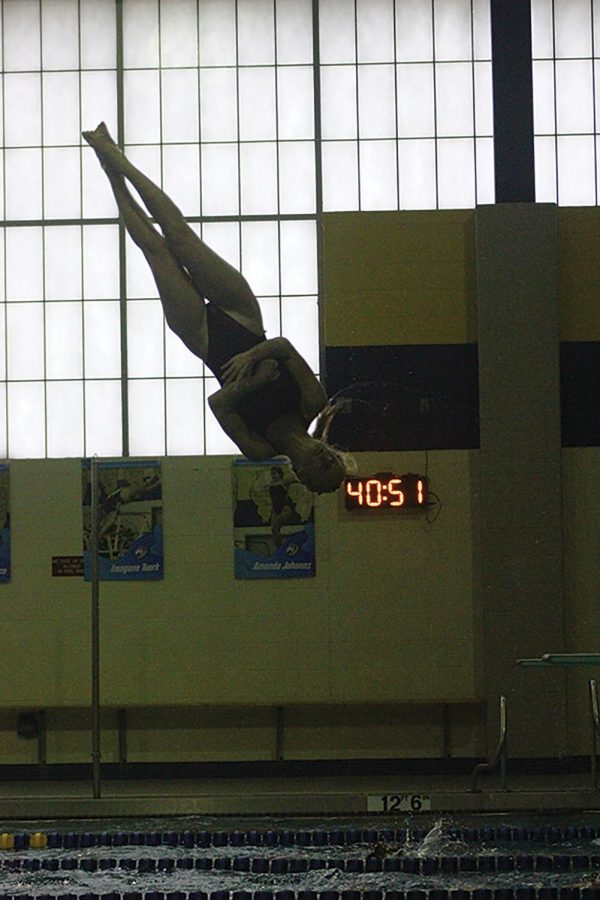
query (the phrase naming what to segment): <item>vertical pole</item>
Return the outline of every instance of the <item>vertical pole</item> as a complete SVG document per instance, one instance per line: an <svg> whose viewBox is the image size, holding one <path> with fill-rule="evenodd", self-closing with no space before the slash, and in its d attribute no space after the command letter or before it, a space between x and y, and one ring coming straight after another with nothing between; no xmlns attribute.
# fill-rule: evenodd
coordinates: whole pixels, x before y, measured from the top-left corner
<svg viewBox="0 0 600 900"><path fill-rule="evenodd" d="M92 457L91 462L91 517L90 540L91 576L91 632L92 692L92 760L93 798L99 798L101 793L100 784L100 711L99 644L99 570L98 547L98 468L97 457Z"/></svg>
<svg viewBox="0 0 600 900"><path fill-rule="evenodd" d="M531 12L531 0L491 0L492 73L493 79L494 140L496 203L535 202L534 140L533 111Z"/></svg>

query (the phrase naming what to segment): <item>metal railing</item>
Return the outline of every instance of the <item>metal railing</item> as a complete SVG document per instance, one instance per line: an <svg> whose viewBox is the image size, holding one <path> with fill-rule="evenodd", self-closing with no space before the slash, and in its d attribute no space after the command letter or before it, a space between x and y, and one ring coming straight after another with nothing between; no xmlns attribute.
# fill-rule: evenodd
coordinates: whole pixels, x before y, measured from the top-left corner
<svg viewBox="0 0 600 900"><path fill-rule="evenodd" d="M500 716L499 737L495 752L491 760L487 762L479 763L472 771L471 792L477 792L481 790L478 786L478 781L480 776L490 774L496 770L499 766L500 770L502 790L506 790L507 776L507 706L505 696L500 695Z"/></svg>

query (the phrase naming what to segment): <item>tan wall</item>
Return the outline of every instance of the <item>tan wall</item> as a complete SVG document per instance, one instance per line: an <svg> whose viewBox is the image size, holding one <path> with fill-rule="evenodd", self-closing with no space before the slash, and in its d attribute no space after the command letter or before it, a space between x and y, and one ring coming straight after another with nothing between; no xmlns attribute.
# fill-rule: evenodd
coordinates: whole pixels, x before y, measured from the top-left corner
<svg viewBox="0 0 600 900"><path fill-rule="evenodd" d="M234 580L229 457L164 459L165 579L157 583L101 585L103 759L117 759L116 706L128 706L130 760L269 759L275 755L275 706L284 705L284 753L289 758L350 757L479 756L485 751L482 734L477 551L478 451L430 451L427 463L432 488L443 500L441 515L432 525L419 516L382 516L358 522L342 510L340 496L317 499L317 578L282 582ZM0 659L0 761L35 762L36 746L15 736L16 707L48 707L48 761L89 761L90 587L77 578L52 578L51 556L81 553L80 465L78 460L16 461L11 463L13 581L0 587L3 638ZM360 214L361 229L337 234L338 256L326 274L328 343L398 343L472 341L475 334L472 211L442 213ZM570 651L597 650L600 640L597 607L600 585L598 524L600 448L575 448L562 451L567 636ZM600 280L600 254L592 252L598 235L598 210L559 210L559 269L562 340L596 340L600 335L594 291ZM568 673L568 753L588 753L587 681L595 670ZM424 469L425 453L358 454L360 471ZM332 289L329 279L334 269L354 285L352 317L346 314L349 293ZM401 283L401 304L392 302L395 283ZM325 223L334 236L340 222Z"/></svg>

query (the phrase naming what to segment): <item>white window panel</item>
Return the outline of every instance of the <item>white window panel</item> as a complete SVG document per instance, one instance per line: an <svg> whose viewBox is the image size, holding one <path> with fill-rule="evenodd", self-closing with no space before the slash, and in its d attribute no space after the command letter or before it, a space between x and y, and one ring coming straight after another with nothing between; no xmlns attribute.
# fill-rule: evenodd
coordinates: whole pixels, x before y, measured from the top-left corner
<svg viewBox="0 0 600 900"><path fill-rule="evenodd" d="M7 305L7 344L8 348L7 365L7 375L10 380L32 380L44 378L44 326L43 303L19 303Z"/></svg>
<svg viewBox="0 0 600 900"><path fill-rule="evenodd" d="M535 134L551 134L555 132L554 76L554 64L550 61L538 61L533 62L532 74L533 78L533 96L534 130Z"/></svg>
<svg viewBox="0 0 600 900"><path fill-rule="evenodd" d="M436 92L438 136L443 137L471 135L474 131L473 111L472 73L471 64L436 64Z"/></svg>
<svg viewBox="0 0 600 900"><path fill-rule="evenodd" d="M5 206L7 218L23 220L41 218L42 212L42 174L41 151L37 149L13 149L5 151L5 179L6 183Z"/></svg>
<svg viewBox="0 0 600 900"><path fill-rule="evenodd" d="M560 205L569 206L592 205L596 202L595 189L595 172L596 162L594 156L594 136L579 136L575 137L558 137L558 201Z"/></svg>
<svg viewBox="0 0 600 900"><path fill-rule="evenodd" d="M38 146L41 142L41 80L39 74L20 73L4 75L4 132L6 146L11 147Z"/></svg>
<svg viewBox="0 0 600 900"><path fill-rule="evenodd" d="M85 301L84 306L84 351L85 377L89 379L114 379L119 377L121 372L120 333L120 306L118 301Z"/></svg>
<svg viewBox="0 0 600 900"><path fill-rule="evenodd" d="M7 374L7 361L6 356L7 352L6 339L6 308L3 308L0 314L0 380L6 380ZM0 388L0 397L4 397L4 392L2 388ZM0 429L1 427L1 414L0 412Z"/></svg>
<svg viewBox="0 0 600 900"><path fill-rule="evenodd" d="M437 204L436 187L436 165L435 142L431 140L403 140L398 143L400 205L400 209L435 209Z"/></svg>
<svg viewBox="0 0 600 900"><path fill-rule="evenodd" d="M487 62L475 63L474 70L475 112L475 130L477 135L484 135L491 136L493 133L493 92L491 63Z"/></svg>
<svg viewBox="0 0 600 900"><path fill-rule="evenodd" d="M436 60L470 60L472 52L471 35L471 0L454 0L450 3L445 0L434 0L435 48Z"/></svg>
<svg viewBox="0 0 600 900"><path fill-rule="evenodd" d="M165 328L165 347L166 375L170 377L181 377L202 376L203 372L203 362L189 350L178 336L167 326Z"/></svg>
<svg viewBox="0 0 600 900"><path fill-rule="evenodd" d="M47 456L56 458L79 457L84 456L84 419L83 382L68 382L49 382L46 387L47 403Z"/></svg>
<svg viewBox="0 0 600 900"><path fill-rule="evenodd" d="M132 455L165 455L165 389L162 379L156 380L129 380L128 385L129 402L128 400L130 451Z"/></svg>
<svg viewBox="0 0 600 900"><path fill-rule="evenodd" d="M557 122L559 134L574 133L592 133L594 129L593 100L592 62L587 60L564 60L556 62Z"/></svg>
<svg viewBox="0 0 600 900"><path fill-rule="evenodd" d="M555 45L557 58L572 57L588 57L592 55L591 5L590 0L554 0Z"/></svg>
<svg viewBox="0 0 600 900"><path fill-rule="evenodd" d="M396 137L396 107L394 67L390 65L379 65L375 66L358 66L359 119L359 133L361 138L375 138Z"/></svg>
<svg viewBox="0 0 600 900"><path fill-rule="evenodd" d="M39 0L19 0L19 2L3 3L3 18L2 25L3 29L4 67L5 71L26 71L39 69L40 63L40 7Z"/></svg>
<svg viewBox="0 0 600 900"><path fill-rule="evenodd" d="M239 211L239 189L238 150L235 144L214 144L203 146L202 151L202 184L201 197L203 214L212 216L221 215L237 215Z"/></svg>
<svg viewBox="0 0 600 900"><path fill-rule="evenodd" d="M238 224L225 222L222 223L216 222L214 223L204 223L202 230L202 237L206 244L225 260L232 265L235 269L240 270L240 229Z"/></svg>
<svg viewBox="0 0 600 900"><path fill-rule="evenodd" d="M315 156L314 147L311 142L288 142L279 144L279 202L281 214L315 213Z"/></svg>
<svg viewBox="0 0 600 900"><path fill-rule="evenodd" d="M394 58L394 7L393 0L357 0L357 37L358 63L381 62L388 62Z"/></svg>
<svg viewBox="0 0 600 900"><path fill-rule="evenodd" d="M86 71L81 73L81 120L83 129L90 130L96 127L101 121L105 122L115 139L117 135L117 110L116 106L117 90L116 71Z"/></svg>
<svg viewBox="0 0 600 900"><path fill-rule="evenodd" d="M396 3L396 57L399 62L431 61L433 57L433 33L432 4L431 0L405 0L401 3Z"/></svg>
<svg viewBox="0 0 600 900"><path fill-rule="evenodd" d="M80 6L80 26L81 64L83 69L98 68L116 68L116 45L115 38L116 26L115 22L116 6L109 0L89 0Z"/></svg>
<svg viewBox="0 0 600 900"><path fill-rule="evenodd" d="M0 302L4 302L6 298L5 269L5 255L6 251L5 242L6 228L0 228ZM4 312L0 312L0 320L2 317Z"/></svg>
<svg viewBox="0 0 600 900"><path fill-rule="evenodd" d="M26 382L24 383L8 383L7 390L8 424L9 442L8 450L11 458L37 458L44 457L46 452L45 431L45 398L43 382Z"/></svg>
<svg viewBox="0 0 600 900"><path fill-rule="evenodd" d="M158 0L128 0L123 5L123 28L124 62L125 68L157 67L159 63L159 7Z"/></svg>
<svg viewBox="0 0 600 900"><path fill-rule="evenodd" d="M160 88L158 71L127 71L124 75L125 106L127 113L125 120L125 143L154 143L160 141Z"/></svg>
<svg viewBox="0 0 600 900"><path fill-rule="evenodd" d="M150 268L141 250L135 245L128 235L126 241L126 261L127 295L130 299L139 298L152 298L157 296L157 288Z"/></svg>
<svg viewBox="0 0 600 900"><path fill-rule="evenodd" d="M0 388L0 458L7 459L9 454L8 449L7 418L7 389L5 385Z"/></svg>
<svg viewBox="0 0 600 900"><path fill-rule="evenodd" d="M531 5L532 29L532 53L533 59L550 59L553 55L553 42L554 38L553 19L553 0L532 0Z"/></svg>
<svg viewBox="0 0 600 900"><path fill-rule="evenodd" d="M200 70L200 129L201 137L204 142L227 141L236 141L238 135L237 112L237 86L236 73L234 69L217 68Z"/></svg>
<svg viewBox="0 0 600 900"><path fill-rule="evenodd" d="M198 142L198 78L196 70L165 70L162 74L162 141L167 142Z"/></svg>
<svg viewBox="0 0 600 900"><path fill-rule="evenodd" d="M85 451L86 455L113 456L120 456L122 451L121 398L121 386L118 380L112 381L86 381L85 386L85 430L86 442Z"/></svg>
<svg viewBox="0 0 600 900"><path fill-rule="evenodd" d="M323 168L323 205L324 211L333 211L354 210L358 209L357 146L356 142L329 142L324 142L322 150Z"/></svg>
<svg viewBox="0 0 600 900"><path fill-rule="evenodd" d="M116 217L117 213L116 204L108 181L94 152L90 149L84 148L82 155L82 214L84 218L93 218Z"/></svg>
<svg viewBox="0 0 600 900"><path fill-rule="evenodd" d="M412 64L397 66L398 120L398 136L410 138L427 137L433 136L435 132L434 73L433 66L429 64Z"/></svg>
<svg viewBox="0 0 600 900"><path fill-rule="evenodd" d="M275 33L273 7L273 0L238 0L237 7L238 41L238 59L239 65L272 65L275 60Z"/></svg>
<svg viewBox="0 0 600 900"><path fill-rule="evenodd" d="M277 61L281 65L312 63L313 55L312 24L312 9L311 0L277 0L276 12L277 26Z"/></svg>
<svg viewBox="0 0 600 900"><path fill-rule="evenodd" d="M354 138L357 134L356 72L354 67L344 66L329 66L322 69L321 74L321 100L322 132L324 140Z"/></svg>
<svg viewBox="0 0 600 900"><path fill-rule="evenodd" d="M127 303L128 373L131 378L146 378L159 377L164 374L164 319L161 302L157 300L137 300Z"/></svg>
<svg viewBox="0 0 600 900"><path fill-rule="evenodd" d="M46 146L51 145L80 144L79 93L79 74L75 72L52 72L43 74L43 124L44 142Z"/></svg>
<svg viewBox="0 0 600 900"><path fill-rule="evenodd" d="M169 196L186 216L197 216L200 211L200 166L199 149L197 144L180 146L166 145L163 149L163 188Z"/></svg>
<svg viewBox="0 0 600 900"><path fill-rule="evenodd" d="M84 294L85 299L114 298L119 297L119 283L117 262L118 258L118 227L111 225L92 226L84 226L83 233L83 260Z"/></svg>
<svg viewBox="0 0 600 900"><path fill-rule="evenodd" d="M70 379L83 377L82 304L72 301L48 303L45 309L45 341L46 377L50 379Z"/></svg>
<svg viewBox="0 0 600 900"><path fill-rule="evenodd" d="M534 141L535 155L535 169L536 203L556 203L556 162L555 141L554 137L536 137Z"/></svg>
<svg viewBox="0 0 600 900"><path fill-rule="evenodd" d="M242 226L241 236L242 244L242 272L255 294L265 295L278 294L280 289L279 274L279 240L277 222L244 222Z"/></svg>
<svg viewBox="0 0 600 900"><path fill-rule="evenodd" d="M307 67L292 67L279 68L277 87L277 108L279 139L284 140L299 140L314 139L314 111L312 70Z"/></svg>
<svg viewBox="0 0 600 900"><path fill-rule="evenodd" d="M361 210L383 210L398 209L396 141L362 141L360 147Z"/></svg>
<svg viewBox="0 0 600 900"><path fill-rule="evenodd" d="M199 47L200 65L205 66L227 66L236 64L236 35L235 30L236 0L203 0L199 8Z"/></svg>
<svg viewBox="0 0 600 900"><path fill-rule="evenodd" d="M259 304L264 328L267 338L272 338L281 335L281 303L279 297L257 297Z"/></svg>
<svg viewBox="0 0 600 900"><path fill-rule="evenodd" d="M321 0L319 5L320 49L321 63L325 65L356 62L356 47L354 17L354 0Z"/></svg>
<svg viewBox="0 0 600 900"><path fill-rule="evenodd" d="M59 300L76 300L80 298L82 285L81 270L82 247L81 240L81 228L76 226L45 227L44 239L45 245L44 275L45 281L45 298L50 301Z"/></svg>
<svg viewBox="0 0 600 900"><path fill-rule="evenodd" d="M241 144L240 152L241 213L248 215L274 214L277 210L277 160L275 143L261 143L259 144Z"/></svg>
<svg viewBox="0 0 600 900"><path fill-rule="evenodd" d="M282 334L291 341L315 373L319 372L319 316L317 296L284 298L282 302Z"/></svg>
<svg viewBox="0 0 600 900"><path fill-rule="evenodd" d="M18 227L6 229L6 300L13 301L40 300L43 296L43 268L42 229L37 227Z"/></svg>
<svg viewBox="0 0 600 900"><path fill-rule="evenodd" d="M197 40L197 5L196 0L169 0L169 3L162 3L160 9L160 42L161 64L166 67L196 66L198 61Z"/></svg>
<svg viewBox="0 0 600 900"><path fill-rule="evenodd" d="M201 379L168 379L166 383L166 424L167 428L166 447L166 453L173 455L191 455L202 454L204 450L204 387Z"/></svg>
<svg viewBox="0 0 600 900"><path fill-rule="evenodd" d="M494 156L494 147L492 138L478 138L476 141L476 148L477 204L493 204L495 201L495 179Z"/></svg>
<svg viewBox="0 0 600 900"><path fill-rule="evenodd" d="M275 68L255 67L239 70L239 114L240 140L244 141L267 140L275 140L276 134Z"/></svg>
<svg viewBox="0 0 600 900"><path fill-rule="evenodd" d="M205 412L206 434L206 453L216 455L220 454L225 455L231 454L237 457L241 455L239 449L221 428L214 415L208 405L208 399L213 393L219 389L219 385L216 379L212 378L206 378L206 399Z"/></svg>
<svg viewBox="0 0 600 900"><path fill-rule="evenodd" d="M473 0L473 54L475 60L491 60L491 19L490 0Z"/></svg>
<svg viewBox="0 0 600 900"><path fill-rule="evenodd" d="M470 140L453 139L455 140L439 140L438 145L438 172L439 208L458 208L473 207L475 203L474 142Z"/></svg>
<svg viewBox="0 0 600 900"><path fill-rule="evenodd" d="M42 65L44 69L75 69L79 68L78 34L79 28L77 0L45 0L40 9L42 25Z"/></svg>
<svg viewBox="0 0 600 900"><path fill-rule="evenodd" d="M79 149L65 148L48 149L43 151L44 169L44 211L45 217L50 219L71 218L79 218L81 214L80 155Z"/></svg>

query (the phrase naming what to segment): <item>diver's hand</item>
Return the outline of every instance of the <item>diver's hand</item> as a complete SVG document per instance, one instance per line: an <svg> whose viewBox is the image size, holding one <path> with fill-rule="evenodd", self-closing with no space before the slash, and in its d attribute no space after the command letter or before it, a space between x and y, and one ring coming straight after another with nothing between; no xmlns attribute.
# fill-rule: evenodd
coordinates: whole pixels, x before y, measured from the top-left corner
<svg viewBox="0 0 600 900"><path fill-rule="evenodd" d="M266 382L273 380L279 375L279 367L275 359L271 358L259 360L253 350L248 350L233 357L222 367L223 379L223 384L227 385L240 380L253 379L257 377Z"/></svg>
<svg viewBox="0 0 600 900"><path fill-rule="evenodd" d="M250 360L245 362L239 359L245 354L240 354L233 359L238 361L233 367L228 363L223 382L224 387L235 386L247 392L258 388L278 378L280 371L277 361L273 359L266 359L258 362Z"/></svg>

